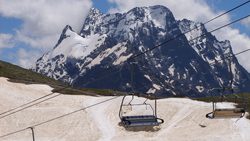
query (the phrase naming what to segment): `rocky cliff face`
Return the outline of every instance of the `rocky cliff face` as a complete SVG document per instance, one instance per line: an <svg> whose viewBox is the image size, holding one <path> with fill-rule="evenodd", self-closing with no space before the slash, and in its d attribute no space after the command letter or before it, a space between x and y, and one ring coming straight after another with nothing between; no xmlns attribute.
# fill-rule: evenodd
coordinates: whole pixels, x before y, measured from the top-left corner
<svg viewBox="0 0 250 141"><path fill-rule="evenodd" d="M193 22L185 19L181 21L176 21L170 10L166 7L157 5L148 7L137 7L125 13L107 14L103 14L95 8L91 10L83 25L82 29L79 35L69 26L66 26L55 47L50 51L37 60L35 71L56 79L68 82L77 87L86 87L112 89L126 91L134 91L144 93L150 93L159 94L163 96L175 95L198 96L203 96L209 94L208 90L217 87L229 85L231 80L233 80L233 87L237 88L241 91L248 90L247 86L250 82L247 71L238 63L237 59L233 56L230 64L225 55L232 55L232 49L229 41L218 41L215 36L209 33L202 24ZM131 57L190 30L194 30L169 42L145 54L131 60L126 61ZM197 39L196 37L204 34L205 35ZM232 70L230 72L230 65Z"/></svg>

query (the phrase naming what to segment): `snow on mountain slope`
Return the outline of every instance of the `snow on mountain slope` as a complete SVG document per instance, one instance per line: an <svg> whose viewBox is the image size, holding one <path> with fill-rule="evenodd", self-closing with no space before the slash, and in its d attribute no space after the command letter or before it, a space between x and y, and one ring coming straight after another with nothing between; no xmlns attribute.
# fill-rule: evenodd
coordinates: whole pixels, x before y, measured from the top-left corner
<svg viewBox="0 0 250 141"><path fill-rule="evenodd" d="M139 131L135 132L126 130L122 127L118 125L119 120L118 113L122 96L120 98L95 106L80 112L34 128L36 140L43 141L53 140L60 141L77 141L81 140L92 141L142 141L151 141L155 140L160 141L201 141L249 141L250 137L249 133L250 129L250 121L244 118L239 120L235 119L206 119L205 114L211 111L211 103L200 102L187 99L173 98L158 100L158 116L164 119L165 121L160 127L158 131ZM0 119L0 136L10 132L18 130L29 126L61 115L96 103L111 98L109 97L99 97L63 95L10 116L7 118ZM36 84L28 85L9 82L6 78L0 77L0 113L7 110L34 99L50 93L52 89L49 86ZM26 129L25 131L0 139L2 141L23 141L32 140L31 131ZM233 103L223 103L219 106L233 106ZM206 126L203 129L200 125ZM149 103L153 103L153 101L148 101ZM139 109L143 112L143 108Z"/></svg>
<svg viewBox="0 0 250 141"><path fill-rule="evenodd" d="M232 53L231 45L229 41L219 41L211 34L206 29L203 25L188 20L176 21L171 11L166 7L159 5L146 7L136 7L125 13L105 14L96 9L92 8L89 13L83 24L81 32L78 34L72 30L70 26L66 26L54 49L37 60L34 71L56 79L67 82L76 87L111 89L122 91L132 91L132 86L137 93L152 93L167 97L175 95L183 95L193 97L200 97L210 95L208 90L224 86L229 86L231 79L231 74L228 61L225 54ZM233 87L239 90L239 92L246 92L250 91L250 78L248 73L238 62L235 56L233 56L232 66L233 78ZM168 42L151 51L144 53L143 52L167 41ZM127 61L130 56L143 54L133 60ZM183 36L178 36L194 28L198 28ZM195 37L205 34L206 35L199 38ZM132 83L131 75L134 75ZM108 75L109 77L102 78Z"/></svg>
<svg viewBox="0 0 250 141"><path fill-rule="evenodd" d="M214 76L220 83L220 85L225 86L229 86L230 82L231 82L230 78L231 76L233 81L232 84L234 88L243 89L241 85L249 85L249 83L243 83L247 81L248 76L246 71L239 63L237 59L233 54L232 48L230 43L231 42L227 40L225 41L218 41L215 36L208 32L204 25L201 23L196 23L192 21L186 19L182 19L184 20L179 21L179 27L182 32L182 33L186 33L185 36L189 41L190 46L194 49L201 58L210 65L210 69L213 70ZM224 75L221 75L221 72L224 72ZM230 69L232 69L232 72L230 72ZM226 57L231 56L231 58Z"/></svg>
<svg viewBox="0 0 250 141"><path fill-rule="evenodd" d="M50 77L57 79L62 79L60 78L66 77L64 81L72 82L72 77L67 77L68 73L67 69L73 69L68 67L67 63L73 62L78 59L83 59L100 46L104 41L106 37L105 33L102 35L96 34L88 36L85 38L83 38L76 33L72 29L68 24L64 29L59 40L58 41L57 45L54 47L53 51L51 51L43 55L37 62L36 68L38 68L36 71L40 73L46 73ZM79 64L73 67L76 68L80 69L81 67ZM57 68L61 68L60 70Z"/></svg>
<svg viewBox="0 0 250 141"><path fill-rule="evenodd" d="M89 37L83 38L74 32L70 30L66 30L68 31L65 33L66 38L57 46L55 48L51 53L50 55L50 59L62 54L66 57L79 59L82 58L86 57L88 55L95 49L99 46L96 46L101 43L102 43L105 38L105 35L99 36L101 35L96 34Z"/></svg>

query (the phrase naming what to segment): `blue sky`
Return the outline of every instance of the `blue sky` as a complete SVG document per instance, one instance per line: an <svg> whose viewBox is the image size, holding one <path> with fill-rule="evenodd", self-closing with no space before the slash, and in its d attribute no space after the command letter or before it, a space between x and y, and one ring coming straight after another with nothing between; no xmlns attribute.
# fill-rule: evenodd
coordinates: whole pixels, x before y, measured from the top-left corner
<svg viewBox="0 0 250 141"><path fill-rule="evenodd" d="M44 53L52 49L60 35L61 31L66 24L72 25L74 29L79 30L90 7L95 7L104 13L113 12L124 12L136 6L144 6L162 4L168 7L173 13L177 19L187 18L199 22L203 22L216 15L246 1L247 0L198 0L156 0L152 1L144 0L96 0L91 1L89 0L55 0L52 2L49 0L39 0L31 2L27 0L0 0L0 59L9 62L25 67L31 67L35 60ZM220 39L228 39L232 41L232 45L235 53L248 47L250 42L249 35L250 37L250 20L246 21L247 22L234 24L228 31L217 33ZM250 14L250 2L248 4L222 18L222 22L218 22L210 25L211 28L221 23L225 23L241 17ZM240 62L244 64L247 57L239 57ZM184 1L186 2L184 7L180 4ZM250 65L245 67L250 71Z"/></svg>

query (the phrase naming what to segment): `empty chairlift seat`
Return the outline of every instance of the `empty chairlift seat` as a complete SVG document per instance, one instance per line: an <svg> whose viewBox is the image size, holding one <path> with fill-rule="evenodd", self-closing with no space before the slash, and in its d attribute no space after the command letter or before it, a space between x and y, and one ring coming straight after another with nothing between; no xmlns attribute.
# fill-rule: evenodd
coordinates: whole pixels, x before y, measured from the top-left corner
<svg viewBox="0 0 250 141"><path fill-rule="evenodd" d="M218 93L220 93L221 97L220 101L222 102L225 101L234 101L234 103L238 103L238 107L237 108L235 107L225 108L227 107L221 108L219 108L215 105L218 103L218 99L213 99L212 106L212 112L211 112L207 114L206 113L206 117L211 119L216 118L240 118L244 117L246 111L247 103L246 99L244 98L240 98L239 96L235 95L233 95L234 90L232 89L232 85L231 87L215 88L210 91L217 90ZM227 96L231 96L231 99L230 97L226 97L224 93L227 91L228 91L232 94ZM232 97L233 96L235 97Z"/></svg>
<svg viewBox="0 0 250 141"><path fill-rule="evenodd" d="M158 126L164 122L164 120L157 117L156 114L156 105L155 105L155 109L149 104L144 102L143 104L131 104L134 98L133 97L135 96L132 96L132 98L128 104L124 104L124 100L126 96L124 96L122 100L120 108L119 115L121 122L121 123L125 128L132 127L143 127L148 126L146 127L152 126L150 127L157 126ZM131 108L131 110L137 106L142 106L149 107L150 110L152 114L143 115L138 114L132 115L124 115L123 112L123 108L127 106L130 106ZM155 104L156 104L156 98L155 100ZM136 113L135 111L134 113Z"/></svg>
<svg viewBox="0 0 250 141"><path fill-rule="evenodd" d="M156 117L157 116L151 115L143 115L139 116L125 116L121 117L121 120L124 126L127 127L145 126L159 126L162 122L163 124L164 120Z"/></svg>
<svg viewBox="0 0 250 141"><path fill-rule="evenodd" d="M245 114L245 109L243 108L228 108L226 109L216 109L211 113L209 114L211 115L207 115L207 117L214 118L240 118L244 116Z"/></svg>
<svg viewBox="0 0 250 141"><path fill-rule="evenodd" d="M211 119L216 118L240 118L244 117L246 110L245 112L245 108L216 108L215 104L214 103L213 101L213 111L207 114L206 113L206 117Z"/></svg>

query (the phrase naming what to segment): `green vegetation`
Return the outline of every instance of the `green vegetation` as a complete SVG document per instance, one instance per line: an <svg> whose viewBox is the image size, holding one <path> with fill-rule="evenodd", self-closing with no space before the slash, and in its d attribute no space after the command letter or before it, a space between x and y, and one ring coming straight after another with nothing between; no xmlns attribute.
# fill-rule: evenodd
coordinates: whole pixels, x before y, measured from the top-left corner
<svg viewBox="0 0 250 141"><path fill-rule="evenodd" d="M64 94L79 95L90 95L95 96L102 95L106 96L117 95L121 95L121 92L116 92L111 90L101 89L93 89L89 88L77 89L70 87L68 84L57 81L51 78L47 77L35 72L20 67L3 61L0 61L0 77L4 77L9 78L9 81L17 83L32 84L46 84L54 88L53 92L61 91L59 92ZM66 89L62 89L65 88L66 86Z"/></svg>
<svg viewBox="0 0 250 141"><path fill-rule="evenodd" d="M13 82L29 84L47 84L51 86L57 85L55 86L61 86L66 85L62 83L53 79L46 77L40 74L34 72L30 70L25 69L18 66L14 65L11 64L6 62L0 61L0 77L4 77L9 78L10 81Z"/></svg>
<svg viewBox="0 0 250 141"><path fill-rule="evenodd" d="M193 99L195 100L207 102L213 102L211 101L220 102L222 101L229 102L237 103L237 107L245 107L247 112L250 113L250 93L241 93L243 94L239 94L227 95L223 97L219 96L213 97L195 98ZM247 118L250 119L250 115L248 115Z"/></svg>
<svg viewBox="0 0 250 141"><path fill-rule="evenodd" d="M99 95L111 96L118 95L122 95L122 92L112 90L108 89L101 89L87 88L81 88L83 89L79 89L86 92L95 93Z"/></svg>

